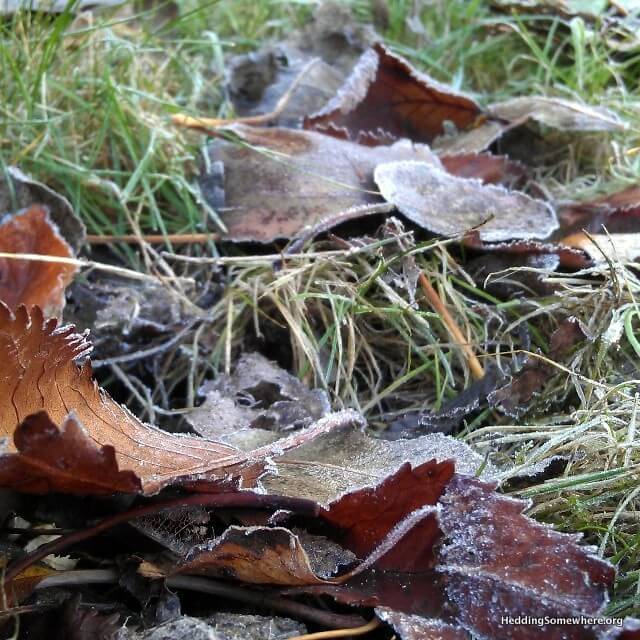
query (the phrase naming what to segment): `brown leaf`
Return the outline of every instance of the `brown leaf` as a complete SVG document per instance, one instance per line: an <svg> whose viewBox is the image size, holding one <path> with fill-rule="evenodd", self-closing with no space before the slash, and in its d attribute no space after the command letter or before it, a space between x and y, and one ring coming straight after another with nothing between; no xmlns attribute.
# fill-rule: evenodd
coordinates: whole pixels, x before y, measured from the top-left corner
<svg viewBox="0 0 640 640"><path fill-rule="evenodd" d="M383 202L373 181L373 171L376 165L387 160L420 160L426 163L440 164L434 154L425 145L413 145L407 141L401 141L389 147L370 148L313 132L273 128L261 128L236 125L228 130L241 140L241 144L218 140L208 148L209 164L216 167L224 166L224 207L215 206L228 231L224 238L234 241L271 242L280 238L291 238L323 222L330 221L330 227L339 224L344 216L365 215ZM212 171L202 177L202 188L206 198L213 205L218 197L219 178Z"/></svg>
<svg viewBox="0 0 640 640"><path fill-rule="evenodd" d="M376 138L383 140L406 138L416 141L429 143L445 131L445 122L452 123L461 131L474 125L481 114L480 107L470 98L418 71L405 59L390 52L383 44L376 44L373 48L365 52L351 74L337 94L323 109L305 120L305 128L325 131L333 135L341 133L348 139L369 144L376 144Z"/></svg>
<svg viewBox="0 0 640 640"><path fill-rule="evenodd" d="M450 155L464 153L478 153L486 150L507 132L532 122L563 131L576 131L580 132L599 131L612 132L625 130L627 126L615 113L605 108L591 106L559 98L536 96L523 96L490 105L487 109L487 120L476 128L457 134L442 137L434 142L434 147L441 155Z"/></svg>
<svg viewBox="0 0 640 640"><path fill-rule="evenodd" d="M403 464L394 474L386 478L378 485L357 490L344 495L329 505L324 516L326 520L341 529L340 543L361 558L365 558L377 548L400 522L412 513L427 505L435 505L453 474L454 466L452 461L437 462L432 460L415 467L408 463ZM390 550L374 565L384 569L420 571L433 566L432 548L439 535L438 525L434 516L423 520L409 534L416 541L409 557Z"/></svg>
<svg viewBox="0 0 640 640"><path fill-rule="evenodd" d="M176 570L170 573L190 573L221 576L255 584L299 585L321 584L325 581L314 573L310 563L310 559L297 536L287 529L280 527L241 527L231 526L221 536L201 546L194 548Z"/></svg>
<svg viewBox="0 0 640 640"><path fill-rule="evenodd" d="M555 213L549 204L532 198L520 192L507 190L499 186L483 185L479 180L460 178L448 174L437 167L423 162L403 161L382 163L375 168L374 178L384 198L395 205L400 211L415 223L437 234L451 237L462 234L477 226L480 239L487 241L501 241L519 238L543 238L549 235L558 225Z"/></svg>
<svg viewBox="0 0 640 640"><path fill-rule="evenodd" d="M130 482L131 475L120 475L126 471L137 477L144 494L154 494L169 483L197 483L199 490L236 476L251 484L261 472L266 458L283 452L342 424L342 418L360 420L354 412L330 415L308 428L267 446L245 454L232 446L191 436L168 433L142 422L113 400L94 383L88 360L80 368L74 361L86 355L91 348L85 336L75 333L72 326L58 327L55 320L44 321L41 311L35 306L30 317L24 306L18 309L14 317L6 307L0 305L0 358L4 364L0 377L0 428L8 438L4 462L21 470L37 464L41 478L31 478L28 489L39 491L66 481L56 476L64 462L50 459L40 448L53 442L61 445L73 439L121 482ZM15 437L17 427L30 415L45 410L54 425L66 425L57 435L52 433L50 425L39 418L34 428L29 422ZM69 482L66 491L85 494L89 486L79 480L75 487ZM104 450L89 449L88 438ZM115 474L110 446L113 450L119 474ZM70 411L75 415L71 423L67 423ZM3 479L12 487L13 482L10 476ZM119 483L112 491L122 490Z"/></svg>
<svg viewBox="0 0 640 640"><path fill-rule="evenodd" d="M497 156L485 153L464 154L443 156L440 159L447 172L462 178L477 178L484 184L498 184L508 187L512 187L521 182L526 175L527 170L525 166L504 156Z"/></svg>
<svg viewBox="0 0 640 640"><path fill-rule="evenodd" d="M82 221L74 211L68 200L42 183L36 181L16 167L5 165L0 173L0 213L20 210L29 208L34 205L39 205L47 208L51 220L58 230L60 234L76 254L82 247L86 238L86 230Z"/></svg>
<svg viewBox="0 0 640 640"><path fill-rule="evenodd" d="M594 262L601 262L609 258L634 262L640 255L640 187L634 185L623 190L590 201L572 203L563 207L559 213L561 229L554 235L561 244L585 251Z"/></svg>
<svg viewBox="0 0 640 640"><path fill-rule="evenodd" d="M495 243L488 243L481 240L477 231L465 234L463 241L464 247L484 252L492 252L501 253L507 256L557 256L559 265L567 269L580 269L592 266L593 261L586 252L578 248L563 245L556 242L544 242L532 240L517 240L509 242Z"/></svg>
<svg viewBox="0 0 640 640"><path fill-rule="evenodd" d="M140 479L131 471L119 471L114 449L110 444L99 448L72 413L66 418L59 429L44 410L26 417L16 430L14 436L15 445L20 454L5 453L0 456L0 485L24 492L34 493L60 492L65 493L110 494L116 491L126 493L138 493L141 489Z"/></svg>
<svg viewBox="0 0 640 640"><path fill-rule="evenodd" d="M64 289L72 281L77 269L74 265L47 262L0 258L0 300L14 310L22 303L28 307L39 305L48 316L60 316L65 302ZM25 211L11 216L0 225L0 253L40 254L66 258L73 258L72 250L51 222L46 207L34 205Z"/></svg>

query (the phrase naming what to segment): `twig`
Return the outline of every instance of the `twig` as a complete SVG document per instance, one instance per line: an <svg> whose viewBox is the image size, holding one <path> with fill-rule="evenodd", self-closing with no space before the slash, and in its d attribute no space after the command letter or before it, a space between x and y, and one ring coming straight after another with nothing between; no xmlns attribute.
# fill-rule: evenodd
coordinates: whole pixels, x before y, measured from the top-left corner
<svg viewBox="0 0 640 640"><path fill-rule="evenodd" d="M142 505L108 517L91 527L71 533L39 547L10 565L7 569L4 579L5 585L27 568L50 554L58 554L69 546L93 537L102 532L133 519L171 509L188 506L231 507L244 507L269 509L273 510L284 509L308 515L318 516L320 509L316 503L307 499L257 494L248 492L211 494L193 494L165 501Z"/></svg>
<svg viewBox="0 0 640 640"><path fill-rule="evenodd" d="M306 64L286 91L281 97L272 112L253 116L224 119L201 117L194 117L184 114L174 114L171 118L172 123L178 126L199 130L205 133L209 133L213 130L228 126L235 124L241 124L257 126L263 126L268 125L277 120L286 108L295 92L311 68L319 62L319 58L314 58Z"/></svg>
<svg viewBox="0 0 640 640"><path fill-rule="evenodd" d="M149 244L163 244L166 242L177 245L205 243L209 241L216 241L220 240L220 234L214 233L189 233L191 234L143 235L130 234L118 235L87 235L87 242L92 245L104 245L116 243L131 244L139 244L141 240Z"/></svg>
<svg viewBox="0 0 640 640"><path fill-rule="evenodd" d="M239 586L216 580L201 577L181 575L166 578L166 585L171 588L194 591L224 597L253 605L260 608L272 610L299 619L315 623L331 629L343 629L350 628L357 632L365 620L359 615L340 614L315 608L283 597L249 589L245 586ZM60 572L45 578L36 585L36 590L53 587L66 587L83 584L112 584L118 582L118 573L112 569L103 570L95 569Z"/></svg>
<svg viewBox="0 0 640 640"><path fill-rule="evenodd" d="M431 284L423 272L419 273L419 281L424 293L434 310L439 314L443 321L453 340L462 350L468 363L472 376L476 379L480 379L484 377L484 370L480 362L454 319L449 312L435 289Z"/></svg>
<svg viewBox="0 0 640 640"><path fill-rule="evenodd" d="M323 640L327 639L348 637L362 635L366 634L378 628L381 624L380 620L375 618L361 627L351 628L336 629L329 631L325 631L292 637L288 640Z"/></svg>

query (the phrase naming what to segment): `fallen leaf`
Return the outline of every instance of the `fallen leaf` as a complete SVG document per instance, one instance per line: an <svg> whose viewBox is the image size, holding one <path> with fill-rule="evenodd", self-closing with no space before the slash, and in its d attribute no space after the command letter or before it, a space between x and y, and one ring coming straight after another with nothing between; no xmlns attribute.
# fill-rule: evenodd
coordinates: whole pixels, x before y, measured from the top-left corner
<svg viewBox="0 0 640 640"><path fill-rule="evenodd" d="M554 237L563 245L582 250L595 262L601 262L610 259L626 262L635 262L640 256L640 187L634 185L625 189L590 201L570 203L561 208L559 212L561 227Z"/></svg>
<svg viewBox="0 0 640 640"><path fill-rule="evenodd" d="M598 616L607 601L607 587L612 584L615 574L613 566L595 555L595 548L577 545L580 536L556 532L549 526L537 523L521 514L527 503L496 494L493 485L471 478L455 475L442 497L439 519L445 541L438 554L440 564L437 568L444 573L447 597L456 608L455 619L476 637L526 640L530 638L585 639L596 635L588 626L569 624L535 626L503 624L503 616L533 615L543 617Z"/></svg>
<svg viewBox="0 0 640 640"><path fill-rule="evenodd" d="M519 238L545 238L558 227L555 211L549 204L516 191L510 191L498 186L482 184L479 180L460 178L448 174L436 166L417 161L402 161L379 164L374 170L374 178L384 198L395 205L409 219L432 232L449 237L460 235L476 227L480 239L487 241L501 241Z"/></svg>
<svg viewBox="0 0 640 640"><path fill-rule="evenodd" d="M519 162L511 160L505 156L497 156L485 153L472 153L468 154L451 155L439 157L447 172L462 178L477 178L484 184L499 184L511 188L522 182L526 175L527 171L526 167Z"/></svg>
<svg viewBox="0 0 640 640"><path fill-rule="evenodd" d="M86 230L84 224L76 214L68 200L45 185L35 180L16 167L10 166L4 166L0 171L0 216L7 213L29 208L33 205L45 206L49 213L50 219L57 228L60 234L76 254L82 247L86 237Z"/></svg>
<svg viewBox="0 0 640 640"><path fill-rule="evenodd" d="M556 370L552 362L564 361L576 344L588 337L588 331L576 317L570 317L563 321L551 336L548 360L536 357L529 358L518 373L513 376L510 382L503 387L491 392L488 397L489 403L510 416L519 417L528 411L531 403L535 396L539 395L553 374Z"/></svg>
<svg viewBox="0 0 640 640"><path fill-rule="evenodd" d="M231 57L226 63L227 89L235 110L239 116L252 116L272 113L279 101L306 68L304 75L288 101L284 110L272 124L280 126L299 127L304 117L322 108L335 94L363 52L375 42L377 36L369 26L356 21L347 7L334 3L321 3L316 9L312 18L301 31L297 31L284 41L268 45L256 51ZM306 66L313 60L317 61L310 67Z"/></svg>
<svg viewBox="0 0 640 640"><path fill-rule="evenodd" d="M76 266L52 262L22 260L0 257L0 300L14 311L21 303L29 307L37 304L47 316L60 316L65 303L65 288L72 281L77 270ZM0 253L13 253L46 255L65 258L73 258L72 250L51 221L47 209L39 205L34 205L25 211L6 218L0 225Z"/></svg>
<svg viewBox="0 0 640 640"><path fill-rule="evenodd" d="M508 122L511 127L516 126L530 120L549 127L562 130L585 131L605 131L616 132L625 130L628 125L609 109L587 105L557 97L523 96L492 104L487 107L487 112L490 117Z"/></svg>
<svg viewBox="0 0 640 640"><path fill-rule="evenodd" d="M335 97L320 111L305 119L304 128L319 130L351 140L373 144L392 139L408 138L418 142L430 143L438 136L445 133L445 123L449 123L461 131L475 125L482 112L475 101L417 70L405 59L391 52L383 45L378 43L364 54Z"/></svg>
<svg viewBox="0 0 640 640"><path fill-rule="evenodd" d="M376 613L379 618L388 623L398 635L401 640L466 640L470 638L469 634L457 625L449 624L441 620L428 618L421 616L402 613L385 607L376 607Z"/></svg>
<svg viewBox="0 0 640 640"><path fill-rule="evenodd" d="M591 132L597 131L614 132L625 130L628 125L614 112L603 107L596 107L560 98L537 96L522 96L489 105L486 110L486 120L474 129L441 137L434 141L434 149L441 155L450 155L466 153L478 153L486 150L506 133L531 122L562 131Z"/></svg>
<svg viewBox="0 0 640 640"><path fill-rule="evenodd" d="M216 380L206 383L201 391L206 394L205 402L186 416L187 421L197 433L207 438L227 443L246 451L274 441L284 433L308 426L329 413L331 408L326 391L319 389L309 389L299 380L260 354L251 352L240 357L231 376L221 375Z"/></svg>
<svg viewBox="0 0 640 640"><path fill-rule="evenodd" d="M212 166L224 166L224 207L215 207L227 229L224 238L234 241L254 241L268 243L280 238L291 238L329 220L331 225L339 224L343 217L366 214L369 210L376 211L383 202L373 181L373 171L377 164L391 160L419 160L427 164L439 164L438 158L424 145L415 145L405 140L388 147L370 148L310 131L299 131L276 128L260 128L237 125L227 130L239 138L239 142L217 141L208 148L208 163ZM219 192L219 178L217 174L205 174L201 179L202 190L210 204Z"/></svg>
<svg viewBox="0 0 640 640"><path fill-rule="evenodd" d="M217 485L234 477L252 484L260 474L268 457L277 455L341 424L342 418L360 420L355 411L327 416L310 427L247 454L232 446L196 437L168 433L142 422L108 396L93 380L89 360L80 367L74 361L87 355L90 349L86 336L75 333L73 326L59 327L56 320L45 321L38 307L34 307L30 315L23 306L18 309L15 316L4 306L0 305L0 358L5 363L0 378L0 428L7 438L3 455L4 486L39 492L54 490L76 493L110 493L116 491L136 489L136 482L144 494L154 494L168 484L199 483L198 488ZM109 486L106 478L88 478L90 463L81 455L83 451L117 482ZM48 417L29 418L32 414L45 411ZM66 451L71 442L74 449Z"/></svg>

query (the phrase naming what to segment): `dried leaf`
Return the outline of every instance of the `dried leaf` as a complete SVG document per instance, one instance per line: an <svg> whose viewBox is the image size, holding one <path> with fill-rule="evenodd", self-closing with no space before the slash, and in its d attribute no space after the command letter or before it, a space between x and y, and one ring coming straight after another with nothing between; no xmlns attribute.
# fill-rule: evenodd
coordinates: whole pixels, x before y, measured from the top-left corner
<svg viewBox="0 0 640 640"><path fill-rule="evenodd" d="M325 131L333 135L341 135L350 140L375 144L377 138L381 140L408 138L416 141L429 143L445 131L445 123L450 123L462 131L474 125L481 113L480 107L470 98L418 71L405 59L390 52L383 44L376 44L373 48L365 52L353 71L335 97L321 111L305 119L305 128Z"/></svg>
<svg viewBox="0 0 640 640"><path fill-rule="evenodd" d="M233 374L229 376L220 376L214 381L205 384L202 390L206 395L205 402L185 417L196 432L205 437L227 443L246 451L275 441L281 433L306 427L329 413L331 408L326 392L320 389L310 390L296 378L257 352L242 355L236 364Z"/></svg>
<svg viewBox="0 0 640 640"><path fill-rule="evenodd" d="M279 238L291 238L323 222L330 221L330 226L339 224L343 217L363 214L383 202L373 181L373 170L378 163L390 160L414 160L439 165L437 158L426 146L400 141L389 147L369 148L312 132L273 128L261 128L236 125L228 130L239 137L242 144L219 141L212 144L208 149L209 163L214 166L224 165L225 178L224 183L225 206L217 209L228 231L224 238L234 241L271 242ZM218 184L218 177L207 174L202 179L203 192L210 203L216 190L210 181Z"/></svg>
<svg viewBox="0 0 640 640"><path fill-rule="evenodd" d="M584 131L609 131L614 132L626 130L627 126L615 113L605 108L591 106L559 98L534 96L512 98L506 101L490 105L487 110L490 117L508 122L512 128L529 120L535 121L543 125L561 130Z"/></svg>
<svg viewBox="0 0 640 640"><path fill-rule="evenodd" d="M510 188L523 181L527 171L526 167L517 161L513 161L505 156L496 156L484 153L469 153L471 154L450 155L439 158L447 172L462 178L476 178L485 184L499 184Z"/></svg>
<svg viewBox="0 0 640 640"><path fill-rule="evenodd" d="M58 229L60 234L76 254L85 243L86 231L83 223L74 211L69 201L45 185L36 181L15 167L3 167L0 173L0 216L7 213L29 208L33 205L39 205L47 207L51 220Z"/></svg>
<svg viewBox="0 0 640 640"><path fill-rule="evenodd" d="M375 181L384 197L415 223L435 233L449 237L463 234L477 226L479 237L486 241L501 241L519 238L543 238L549 235L558 225L555 213L549 204L532 198L520 192L507 190L501 187L482 184L479 180L459 178L448 174L437 167L423 162L405 161L401 162L388 162L377 166L374 172Z"/></svg>
<svg viewBox="0 0 640 640"><path fill-rule="evenodd" d="M531 402L543 389L555 371L555 366L545 359L533 357L527 361L523 367L511 380L507 385L489 394L488 398L491 405L496 407L508 415L518 417L524 414L530 407ZM549 360L554 361L563 361L575 345L588 337L588 332L582 323L575 317L570 317L563 321L551 336L549 354Z"/></svg>
<svg viewBox="0 0 640 640"><path fill-rule="evenodd" d="M478 153L486 150L507 132L532 122L563 131L591 132L596 131L612 132L625 130L628 125L613 112L603 107L595 107L559 98L551 98L539 96L523 96L490 105L487 109L487 120L474 129L457 134L452 134L438 138L433 146L440 155L450 155L466 153Z"/></svg>
<svg viewBox="0 0 640 640"><path fill-rule="evenodd" d="M559 213L562 228L555 235L563 245L582 250L596 263L611 259L626 262L635 262L640 255L640 187L634 185L623 190L590 201L572 203L563 207Z"/></svg>
<svg viewBox="0 0 640 640"><path fill-rule="evenodd" d="M251 484L261 472L267 457L277 455L343 423L341 418L360 420L354 412L328 416L311 427L250 453L245 453L232 446L195 437L167 433L143 423L112 399L93 382L88 360L80 368L74 361L86 355L90 349L86 336L75 333L72 326L58 327L55 320L44 321L41 311L35 306L31 315L21 306L14 317L6 307L0 305L0 358L5 364L0 376L0 429L8 437L3 458L4 467L22 471L30 467L34 472L28 485L23 485L24 477L7 474L3 479L6 486L20 486L23 490L42 491L62 484L68 492L85 493L90 489L100 493L109 492L106 487L89 487L78 479L76 486L66 473L62 459L51 458L48 448L53 442L63 448L71 439L121 482L130 482L131 474L138 479L143 493L152 495L168 484L198 482L202 486L218 484L235 476ZM58 433L52 433L50 424L41 417L16 431L29 415L46 410L51 423L65 427ZM83 467L87 461L70 453L72 463ZM116 477L111 451L113 451L119 473ZM111 486L110 492L122 490L122 485ZM68 422L70 410L75 416Z"/></svg>
<svg viewBox="0 0 640 640"><path fill-rule="evenodd" d="M39 305L48 316L60 316L65 303L65 288L72 280L78 268L72 265L48 262L0 258L0 301L15 310L21 303L29 307ZM51 221L47 210L39 205L34 205L25 211L6 218L0 226L0 253L15 253L47 255L65 258L74 258L71 249Z"/></svg>

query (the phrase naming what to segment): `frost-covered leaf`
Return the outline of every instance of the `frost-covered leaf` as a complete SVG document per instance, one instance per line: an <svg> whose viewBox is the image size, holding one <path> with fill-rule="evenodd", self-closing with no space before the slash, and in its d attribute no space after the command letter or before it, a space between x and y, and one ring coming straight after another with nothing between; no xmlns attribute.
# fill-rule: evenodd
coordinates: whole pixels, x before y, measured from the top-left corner
<svg viewBox="0 0 640 640"><path fill-rule="evenodd" d="M496 494L492 485L475 479L455 475L442 498L439 520L445 541L439 551L439 569L445 576L446 592L450 603L456 607L455 619L475 636L505 640L549 638L560 640L595 638L595 632L580 624L554 625L510 625L503 622L503 617L526 615L557 617L597 616L607 602L607 588L612 584L615 574L614 567L596 556L594 548L578 545L579 536L559 533L546 525L537 523L522 514L525 502Z"/></svg>
<svg viewBox="0 0 640 640"><path fill-rule="evenodd" d="M462 178L475 178L486 184L498 184L507 187L513 187L522 182L526 175L527 171L526 167L519 162L511 160L505 156L498 156L485 153L462 154L442 156L440 159L447 172Z"/></svg>
<svg viewBox="0 0 640 640"><path fill-rule="evenodd" d="M380 619L388 623L398 635L401 640L469 640L470 635L458 625L446 623L442 620L403 613L384 607L377 607L376 613Z"/></svg>
<svg viewBox="0 0 640 640"><path fill-rule="evenodd" d="M555 235L560 243L586 252L594 262L601 262L609 259L635 263L640 255L640 187L635 185L590 201L572 203L564 206L559 212L561 230Z"/></svg>
<svg viewBox="0 0 640 640"><path fill-rule="evenodd" d="M533 134L524 127L527 123L536 123L559 131L584 132L600 131L605 132L624 131L628 126L617 114L605 108L592 106L559 98L538 96L521 96L487 106L486 120L477 127L470 130L441 137L434 141L434 148L440 155L449 155L467 153L478 153L486 150L506 133L522 127L523 134L529 139Z"/></svg>
<svg viewBox="0 0 640 640"><path fill-rule="evenodd" d="M432 232L449 237L463 234L476 226L480 239L487 241L501 241L519 238L529 239L546 237L558 227L555 211L549 204L516 191L510 191L498 186L482 184L479 180L456 177L431 164L413 161L383 163L377 166L374 172L374 178L384 198L395 205L409 219Z"/></svg>
<svg viewBox="0 0 640 640"><path fill-rule="evenodd" d="M480 108L473 99L439 82L414 68L407 60L391 52L383 45L378 43L364 54L335 97L320 111L305 119L305 128L318 130L368 144L375 144L392 139L408 138L418 142L430 143L433 139L445 132L446 126L455 126L459 131L473 126L481 112Z"/></svg>
<svg viewBox="0 0 640 640"><path fill-rule="evenodd" d="M241 142L215 141L208 149L208 165L216 170L206 172L201 179L201 186L206 199L218 212L227 229L226 240L270 242L279 238L291 238L328 221L329 225L325 229L340 223L344 219L376 211L382 201L373 180L373 171L378 163L395 160L418 160L427 164L440 165L438 160L426 145L415 145L405 140L389 146L370 148L310 131L299 131L277 128L261 128L236 125L228 130ZM221 199L220 166L224 167L224 204Z"/></svg>
<svg viewBox="0 0 640 640"><path fill-rule="evenodd" d="M556 370L552 363L564 360L576 344L588 337L588 332L582 323L575 317L570 317L563 321L551 336L548 359L532 357L527 361L519 372L513 376L508 384L490 393L488 397L490 404L498 408L508 415L518 417L524 414L529 409L534 397L540 394L544 387Z"/></svg>
<svg viewBox="0 0 640 640"><path fill-rule="evenodd" d="M78 268L74 265L51 262L14 259L0 257L0 300L13 310L22 304L28 307L35 305L41 307L47 316L60 316L65 303L65 288L72 280ZM0 253L27 254L45 255L69 259L74 257L71 248L59 233L57 227L52 223L47 209L40 205L34 205L24 211L7 217L0 223Z"/></svg>
<svg viewBox="0 0 640 640"><path fill-rule="evenodd" d="M205 402L185 417L197 433L212 440L219 440L237 447L245 451L274 441L283 433L308 426L330 412L330 404L326 392L320 389L309 389L299 380L259 353L243 354L236 364L232 376L223 375L205 385L202 390L206 395Z"/></svg>
<svg viewBox="0 0 640 640"><path fill-rule="evenodd" d="M355 412L329 415L309 427L264 447L245 453L233 446L196 437L169 433L142 422L106 394L93 380L89 360L80 367L75 363L77 359L85 357L91 349L85 335L76 334L72 326L59 327L56 320L45 321L38 306L29 314L23 306L18 309L15 316L4 306L0 304L0 359L4 364L0 376L0 429L6 438L2 460L4 469L16 469L16 474L4 473L3 486L38 492L54 489L75 493L124 491L120 479L136 478L143 493L152 495L168 484L199 483L199 486L216 485L225 480L240 479L251 485L262 472L267 460L320 434L342 425L344 421L361 420ZM117 485L99 484L106 479L98 477L92 487L83 480L91 465L75 449L65 453L65 447L71 442L108 469L111 477L119 480ZM85 469L74 486L74 473L65 470L64 459ZM30 414L46 411L47 419L41 416L34 425L27 420ZM24 473L30 467L29 486L24 485ZM52 444L64 458L53 456Z"/></svg>

